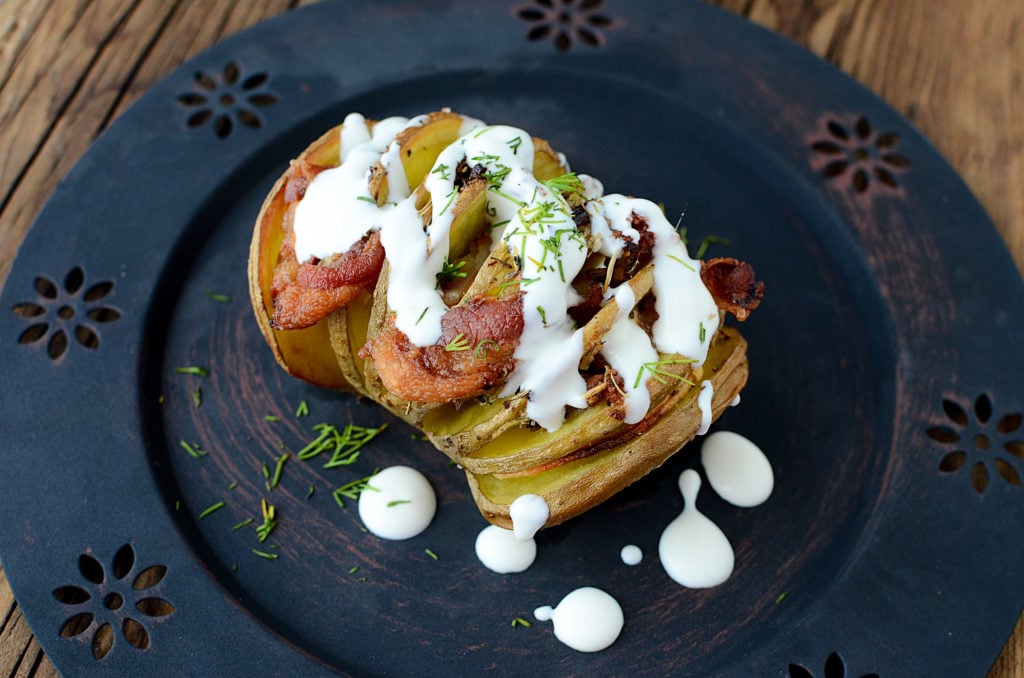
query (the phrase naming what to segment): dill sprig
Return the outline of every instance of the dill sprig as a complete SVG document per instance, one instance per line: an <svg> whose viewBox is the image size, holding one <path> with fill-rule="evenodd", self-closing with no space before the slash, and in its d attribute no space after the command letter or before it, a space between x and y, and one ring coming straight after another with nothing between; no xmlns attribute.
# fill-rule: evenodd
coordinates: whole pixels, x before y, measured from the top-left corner
<svg viewBox="0 0 1024 678"><path fill-rule="evenodd" d="M386 507L390 508L395 506L412 503L411 500L392 500L387 503Z"/></svg>
<svg viewBox="0 0 1024 678"><path fill-rule="evenodd" d="M374 491L380 491L368 483L377 472L376 471L369 476L352 481L335 489L333 495L336 502L341 508L345 508L344 497L352 500L357 500L362 492L367 490Z"/></svg>
<svg viewBox="0 0 1024 678"><path fill-rule="evenodd" d="M262 558L270 560L275 560L279 558L279 554L270 553L253 548L251 549L252 553Z"/></svg>
<svg viewBox="0 0 1024 678"><path fill-rule="evenodd" d="M467 337L461 331L457 336L450 341L445 347L445 351L453 352L469 350L472 347Z"/></svg>
<svg viewBox="0 0 1024 678"><path fill-rule="evenodd" d="M202 392L201 387L196 387L193 391L193 402L195 407L201 407L202 403Z"/></svg>
<svg viewBox="0 0 1024 678"><path fill-rule="evenodd" d="M522 617L518 617L512 620L511 625L513 627L521 626L529 628L533 626L531 623Z"/></svg>
<svg viewBox="0 0 1024 678"><path fill-rule="evenodd" d="M667 257L679 263L691 271L695 272L696 270L694 267L682 259L674 255L668 254Z"/></svg>
<svg viewBox="0 0 1024 678"><path fill-rule="evenodd" d="M175 371L180 374L185 374L194 375L202 377L206 377L210 374L208 370L197 366L181 366L175 368Z"/></svg>
<svg viewBox="0 0 1024 678"><path fill-rule="evenodd" d="M702 259L710 245L722 245L728 248L732 244L730 240L724 237L709 235L702 240L694 257L696 259Z"/></svg>
<svg viewBox="0 0 1024 678"><path fill-rule="evenodd" d="M295 454L300 460L308 460L330 450L331 457L323 468L333 468L339 466L349 465L355 462L359 455L361 448L384 430L388 425L384 424L377 428L362 427L350 423L342 430L328 423L322 423L313 427L313 431L319 431L319 436Z"/></svg>
<svg viewBox="0 0 1024 678"><path fill-rule="evenodd" d="M309 409L308 404L306 400L301 400L295 412L295 417L298 418L309 415Z"/></svg>
<svg viewBox="0 0 1024 678"><path fill-rule="evenodd" d="M236 531L245 527L254 522L253 518L250 517L238 523L232 527L232 531Z"/></svg>
<svg viewBox="0 0 1024 678"><path fill-rule="evenodd" d="M633 389L639 388L645 371L649 372L652 378L663 384L668 384L667 379L674 379L688 384L694 386L693 382L681 375L663 369L663 366L682 364L691 364L697 361L695 359L685 358L680 359L667 359L654 362L645 363L639 368Z"/></svg>
<svg viewBox="0 0 1024 678"><path fill-rule="evenodd" d="M522 137L517 135L516 137L507 141L506 143L513 152L516 156L522 143Z"/></svg>
<svg viewBox="0 0 1024 678"><path fill-rule="evenodd" d="M450 282L458 278L466 278L468 274L463 269L467 262L463 260L453 263L445 256L442 266L442 270L435 275L439 282Z"/></svg>
<svg viewBox="0 0 1024 678"><path fill-rule="evenodd" d="M184 440L180 440L179 443L182 448L191 456L196 459L200 459L208 453L201 448L200 444L197 442L190 443Z"/></svg>
<svg viewBox="0 0 1024 678"><path fill-rule="evenodd" d="M436 561L439 560L439 557L435 552L428 548L427 547L424 551L430 558Z"/></svg>
<svg viewBox="0 0 1024 678"><path fill-rule="evenodd" d="M437 174L442 181L448 181L450 178L450 167L446 164L442 163L436 167L431 171L431 174Z"/></svg>
<svg viewBox="0 0 1024 678"><path fill-rule="evenodd" d="M291 454L286 452L286 453L277 459L276 466L269 485L271 490L277 487L280 481L283 471L285 463L290 459Z"/></svg>
<svg viewBox="0 0 1024 678"><path fill-rule="evenodd" d="M228 295L214 292L207 290L205 293L208 298L214 301L221 303L229 303L232 301L232 297Z"/></svg>
<svg viewBox="0 0 1024 678"><path fill-rule="evenodd" d="M574 172L570 172L541 182L552 192L563 194L573 194L582 195L586 192L582 181Z"/></svg>
<svg viewBox="0 0 1024 678"><path fill-rule="evenodd" d="M493 348L495 350L500 350L500 345L495 340L489 339L482 339L477 345L474 352L477 358L482 358L486 357L489 348Z"/></svg>
<svg viewBox="0 0 1024 678"><path fill-rule="evenodd" d="M261 504L263 519L263 523L256 527L256 532L259 543L263 543L275 529L278 523L275 506L267 502L266 499L262 499Z"/></svg>
<svg viewBox="0 0 1024 678"><path fill-rule="evenodd" d="M225 501L219 501L202 511L198 516L199 519L203 519L215 512L219 510L225 506Z"/></svg>

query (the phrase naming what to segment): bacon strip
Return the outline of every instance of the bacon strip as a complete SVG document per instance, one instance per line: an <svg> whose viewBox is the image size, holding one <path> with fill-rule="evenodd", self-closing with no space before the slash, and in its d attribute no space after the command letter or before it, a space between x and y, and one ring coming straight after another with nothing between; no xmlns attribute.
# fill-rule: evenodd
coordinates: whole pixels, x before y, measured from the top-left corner
<svg viewBox="0 0 1024 678"><path fill-rule="evenodd" d="M284 234L271 286L271 296L274 308L271 324L275 329L286 330L302 329L314 325L331 313L346 306L364 289L372 291L384 262L385 252L377 232L364 237L345 253L327 262L299 263L295 255L294 204L303 197L310 181L326 168L308 163L299 163L292 166L285 190L285 201L289 206L282 224Z"/></svg>
<svg viewBox="0 0 1024 678"><path fill-rule="evenodd" d="M764 283L756 279L753 269L750 265L733 258L714 258L701 263L701 278L720 309L730 312L740 321L744 321L759 305L764 293Z"/></svg>
<svg viewBox="0 0 1024 678"><path fill-rule="evenodd" d="M360 352L360 357L372 359L378 374L387 390L408 401L427 403L451 402L481 395L503 382L515 366L514 353L523 330L523 318L521 294L498 299L487 297L477 298L454 307L442 318L442 337L435 345L418 348L396 327L391 319L378 337L367 343ZM451 350L451 346L466 347L459 350Z"/></svg>

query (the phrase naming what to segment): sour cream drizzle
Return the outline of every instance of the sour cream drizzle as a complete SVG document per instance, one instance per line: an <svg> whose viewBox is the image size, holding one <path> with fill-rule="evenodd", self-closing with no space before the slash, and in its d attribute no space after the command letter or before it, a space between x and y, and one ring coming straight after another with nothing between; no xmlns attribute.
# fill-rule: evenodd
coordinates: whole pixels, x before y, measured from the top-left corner
<svg viewBox="0 0 1024 678"><path fill-rule="evenodd" d="M659 542L659 556L666 573L679 584L691 588L704 588L716 586L726 581L733 571L735 557L731 544L721 529L696 508L696 502L701 483L699 472L689 468L680 475L679 484L685 503L683 512L665 528Z"/></svg>
<svg viewBox="0 0 1024 678"><path fill-rule="evenodd" d="M447 311L435 279L447 255L454 204L458 197L454 170L464 159L470 167L482 165L488 178L487 213L493 242L504 242L519 265L525 327L515 354L517 365L504 384L502 395L528 391L527 415L550 432L558 429L564 421L566 406L585 408L586 384L578 369L584 350L582 328L576 328L567 311L581 300L570 285L592 250L618 257L627 241L640 241L632 219L642 218L653 235L654 293L658 318L653 327L653 342L629 316L636 302L627 283L613 291L620 310L616 323L604 338L603 355L624 380L627 424L641 420L651 404L646 385L661 356L682 357L702 365L719 320L717 305L700 278L700 263L689 256L678 234L655 203L616 194L603 196L601 182L581 174L591 227L582 231L574 223L572 210L559 191L538 180L533 174L534 146L528 132L510 126L490 126L464 117L459 139L443 150L423 183L431 198L431 221L427 228L415 208L416 196L407 182L395 137L403 131L424 124L429 118L386 118L370 129L362 115L348 115L341 131L341 166L317 174L295 211L296 252L299 262L343 253L369 232L379 230L388 263L388 305L395 313L395 325L417 346L433 345L441 337L441 319ZM378 206L370 195L371 169L379 160L388 174L388 203Z"/></svg>
<svg viewBox="0 0 1024 678"><path fill-rule="evenodd" d="M624 622L624 617L621 607L613 597L602 590L592 587L583 587L573 591L563 598L555 608L545 605L534 610L534 617L539 621L553 621L555 638L573 649L583 652L596 652L605 649L615 642L621 632Z"/></svg>

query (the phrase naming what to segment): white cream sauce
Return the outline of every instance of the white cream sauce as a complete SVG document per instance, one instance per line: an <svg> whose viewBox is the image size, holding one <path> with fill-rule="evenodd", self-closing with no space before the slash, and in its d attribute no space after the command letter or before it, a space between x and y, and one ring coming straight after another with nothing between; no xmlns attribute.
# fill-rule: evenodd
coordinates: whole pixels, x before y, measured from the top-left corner
<svg viewBox="0 0 1024 678"><path fill-rule="evenodd" d="M492 239L504 241L519 263L525 327L515 354L516 366L503 387L502 395L528 391L527 415L550 432L560 428L568 407L584 408L586 385L578 367L584 350L582 329L575 327L567 311L581 300L570 285L592 250L618 257L626 240L640 240L632 219L641 217L655 237L653 252L655 305L659 314L650 338L628 315L636 302L626 284L614 291L621 312L601 350L625 382L626 423L640 421L651 404L646 383L659 360L685 359L701 365L718 324L718 309L700 277L700 262L690 258L678 234L655 203L616 194L604 196L600 181L580 174L591 225L581 231L572 219L572 210L561 194L532 175L535 150L529 133L511 126L485 126L479 121L464 117L459 139L443 150L423 183L432 200L429 226L415 210L415 197L406 180L395 135L425 122L427 118L386 118L371 128L362 116L350 114L341 129L342 165L316 175L295 211L296 252L300 262L343 253L369 232L379 230L389 266L388 306L395 312L395 325L417 346L433 345L441 337L441 319L447 311L435 278L447 254L456 193L454 168L464 160L472 167L482 164L489 179L487 212ZM379 207L369 195L370 169L379 161L388 174L388 200Z"/></svg>
<svg viewBox="0 0 1024 678"><path fill-rule="evenodd" d="M511 531L494 525L488 525L479 533L475 542L475 551L478 558L484 566L493 571L502 574L523 572L532 565L536 557L537 548L534 539L520 540Z"/></svg>
<svg viewBox="0 0 1024 678"><path fill-rule="evenodd" d="M620 557L623 563L629 566L634 566L642 562L643 556L642 550L638 546L630 544L623 547L620 552Z"/></svg>
<svg viewBox="0 0 1024 678"><path fill-rule="evenodd" d="M701 420L696 435L700 436L705 435L708 431L712 422L713 414L712 404L713 396L713 383L709 380L704 380L701 384L701 391L698 397L698 405L701 415Z"/></svg>
<svg viewBox="0 0 1024 678"><path fill-rule="evenodd" d="M527 494L519 497L511 504L509 510L513 525L513 533L516 539L523 541L532 540L534 536L544 525L550 514L549 506L541 496L534 494Z"/></svg>
<svg viewBox="0 0 1024 678"><path fill-rule="evenodd" d="M755 507L768 499L774 489L774 476L770 462L758 446L748 439L736 433L727 431L717 431L704 440L701 451L701 461L711 486L718 495L728 502L739 507Z"/></svg>
<svg viewBox="0 0 1024 678"><path fill-rule="evenodd" d="M573 591L563 598L553 610L549 605L535 609L534 616L538 621L553 621L555 638L571 648L583 652L595 652L603 650L613 644L620 634L624 623L624 616L620 605L610 594L593 587L583 587Z"/></svg>
<svg viewBox="0 0 1024 678"><path fill-rule="evenodd" d="M698 471L687 469L681 475L678 483L684 499L684 511L665 528L659 542L659 556L666 573L677 583L690 588L706 588L716 586L726 581L734 569L734 552L728 539L716 525L696 508L696 502L701 483Z"/></svg>
<svg viewBox="0 0 1024 678"><path fill-rule="evenodd" d="M737 393L736 395L730 403L730 407L735 407L739 405L741 401L741 394Z"/></svg>
<svg viewBox="0 0 1024 678"><path fill-rule="evenodd" d="M369 531L379 537L391 540L404 540L418 535L428 527L436 511L436 496L429 482L418 470L405 466L392 466L377 473L368 480L368 486L359 495L358 508L360 519Z"/></svg>

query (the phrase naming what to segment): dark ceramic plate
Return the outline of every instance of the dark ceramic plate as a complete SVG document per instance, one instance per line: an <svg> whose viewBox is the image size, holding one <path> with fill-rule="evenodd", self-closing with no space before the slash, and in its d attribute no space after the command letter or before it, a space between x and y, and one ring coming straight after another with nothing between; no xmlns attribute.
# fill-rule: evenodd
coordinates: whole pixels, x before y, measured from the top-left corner
<svg viewBox="0 0 1024 678"><path fill-rule="evenodd" d="M5 569L34 632L58 668L74 676L109 668L127 673L437 675L503 674L692 675L981 675L995 657L1021 608L1024 512L1021 376L1024 294L1020 278L990 222L959 178L909 124L870 93L804 51L746 22L698 3L565 3L564 10L463 1L422 9L415 3L326 3L280 17L215 46L156 86L99 140L57 191L24 244L3 292L0 337L4 359L0 547ZM775 464L777 491L760 509L734 509L705 489L699 507L721 525L736 547L737 569L726 585L690 591L672 584L656 561L657 536L682 507L675 483L681 469L698 465L695 445L596 511L539 537L539 560L522 576L496 576L476 562L472 542L482 526L459 471L375 406L291 380L276 367L258 332L246 298L245 264L251 225L266 191L293 155L352 109L373 116L418 114L444 106L540 134L610 190L662 199L670 216L683 212L693 240L715 233L734 243L715 252L747 258L767 284L766 303L745 326L753 373L742 403L718 424L757 440ZM429 475L441 500L434 525L413 541L385 543L361 531L354 507L339 508L330 492L373 469L409 461ZM600 654L579 654L556 642L548 624L513 628L512 621L584 584L602 587L621 601L627 621L618 643ZM266 491L261 465L302 446L321 421L390 426L351 467L325 470L318 461L288 461L278 488ZM276 505L281 523L264 545L239 521L259 515L261 497ZM626 543L639 543L647 557L638 568L623 567L617 552ZM207 456L192 459L178 443L199 442ZM207 378L175 372L187 364L209 369ZM226 506L200 520L201 511L223 500ZM293 416L304 399L310 416Z"/></svg>

